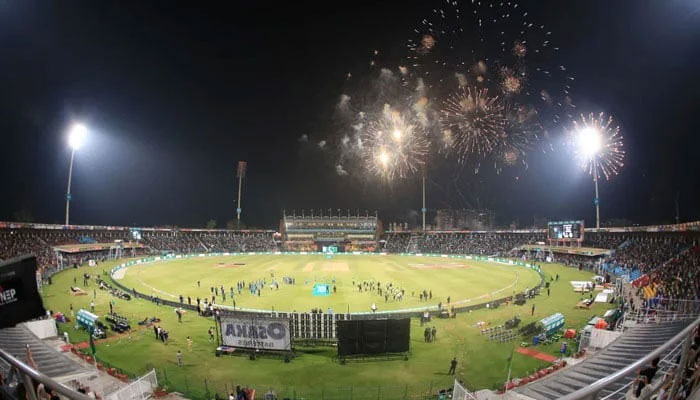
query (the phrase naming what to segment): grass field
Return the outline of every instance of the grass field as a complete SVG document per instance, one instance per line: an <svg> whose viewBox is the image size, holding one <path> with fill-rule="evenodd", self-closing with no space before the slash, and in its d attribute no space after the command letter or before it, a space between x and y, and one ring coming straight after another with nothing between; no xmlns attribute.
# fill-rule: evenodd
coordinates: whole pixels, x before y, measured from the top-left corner
<svg viewBox="0 0 700 400"><path fill-rule="evenodd" d="M129 335L109 338L97 346L98 358L132 373L140 374L155 366L161 383L194 398L206 398L206 392L223 394L233 385L248 385L262 392L273 387L279 395L309 399L381 398L386 399L399 398L451 386L452 378L447 374L450 360L455 355L458 360L457 374L471 389L494 388L502 384L507 374L507 361L516 342L504 344L491 342L479 334L476 323L483 320L492 326L519 314L524 324L558 312L565 314L566 327L581 328L592 315L599 315L610 306L596 303L589 311L573 308L581 294L574 293L568 281L590 279L590 273L554 264L543 264L546 279L558 273L561 280L553 283L550 297L546 293L534 299L536 306L534 316L530 315L532 300L523 306L512 305L460 314L455 319L435 320L429 325L437 327L437 342L424 344L419 320L413 319L411 326L411 356L408 361L400 360L339 364L332 359L337 350L323 347L297 349L299 356L287 364L276 358L259 358L253 361L243 357L214 357L215 343L208 341L207 330L213 322L188 312L179 324L173 309L141 300L124 301L116 299L115 310L129 317L135 330ZM235 281L285 276L295 276L297 283L293 286L282 285L278 291L268 289L260 297L244 292L237 301L244 307L306 310L315 307L366 311L372 301L387 309L405 308L427 304L410 297L410 292L425 289L433 290L432 306L450 295L453 301L478 297L486 293L506 287L518 277L514 290L533 286L540 280L537 274L525 268L465 260L466 268L438 264L456 263L455 259L389 256L337 256L330 260L317 256L249 256L237 257L195 259L131 267L121 282L149 293L157 289L175 295L210 296L209 287L215 284L235 287ZM89 308L94 283L89 289L90 296L72 297L68 287L87 270L101 273L110 269L116 263L110 261L95 268L84 267L59 273L43 291L46 308L67 312L71 302L75 308ZM401 302L384 303L384 299L373 293L359 293L352 286L352 279L392 282L405 288L408 298ZM140 330L135 321L155 315L161 318L163 327L171 332L169 345L165 345L155 340L152 329ZM542 361L515 353L512 365L513 376L521 376L544 365ZM311 297L313 279L326 280L334 278L339 292L328 297ZM97 289L96 314L106 314L111 296ZM71 324L62 324L60 330L69 332L74 341L88 339L84 332L74 330ZM559 343L536 348L543 352L558 356ZM184 354L185 367L177 367L175 354L179 348ZM186 345L187 335L195 342L190 353ZM348 269L332 263L345 263ZM196 287L197 279L201 280L201 288Z"/></svg>
<svg viewBox="0 0 700 400"><path fill-rule="evenodd" d="M190 258L151 264L141 264L128 268L121 283L142 293L152 293L162 298L177 301L179 295L206 298L216 295L210 288L223 286L227 296L225 300L220 294L215 298L218 304L234 305L229 288L236 288L236 281L252 282L265 279L267 284L259 296L245 289L234 295L237 307L283 311L308 311L313 308L332 309L336 312L369 312L372 303L376 303L380 310L392 310L446 303L449 296L452 304L460 302L478 303L509 295L516 291L534 287L539 281L539 274L527 268L469 260L433 257L367 255L361 256L341 255L328 259L320 255L255 255L251 256ZM381 282L384 287L388 282L405 290L405 298L401 301L381 296L376 292L359 291L357 283L371 280ZM312 296L312 290L315 282L335 285L338 291L328 296ZM418 293L424 290L432 293L431 301L421 301ZM296 284L290 286L281 282L284 276L295 278ZM273 278L280 282L279 290L270 288Z"/></svg>

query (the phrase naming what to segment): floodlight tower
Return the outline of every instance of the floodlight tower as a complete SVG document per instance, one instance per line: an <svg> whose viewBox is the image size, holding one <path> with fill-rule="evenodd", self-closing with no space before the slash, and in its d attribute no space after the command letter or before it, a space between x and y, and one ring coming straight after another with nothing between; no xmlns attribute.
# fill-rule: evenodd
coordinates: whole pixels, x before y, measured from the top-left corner
<svg viewBox="0 0 700 400"><path fill-rule="evenodd" d="M238 184L238 191L237 210L236 208L237 216L237 223L240 228L240 219L242 210L241 203L242 181L244 179L247 167L247 161L239 161L237 171L237 177L239 181Z"/></svg>
<svg viewBox="0 0 700 400"><path fill-rule="evenodd" d="M422 225L422 229L424 233L426 229L426 214L427 210L426 205L426 191L425 187L426 179L426 174L425 167L424 165L422 172Z"/></svg>
<svg viewBox="0 0 700 400"><path fill-rule="evenodd" d="M600 153L602 141L601 134L599 130L593 127L587 126L578 131L578 144L583 155L592 161L592 172L595 188L595 197L594 202L596 209L596 228L600 228L599 198L598 183L598 157Z"/></svg>
<svg viewBox="0 0 700 400"><path fill-rule="evenodd" d="M71 148L71 154L67 187L66 200L65 221L65 225L69 225L70 202L71 198L71 187L73 163L75 151L81 146L87 133L87 129L86 126L80 123L74 123L71 127L69 133L69 145Z"/></svg>

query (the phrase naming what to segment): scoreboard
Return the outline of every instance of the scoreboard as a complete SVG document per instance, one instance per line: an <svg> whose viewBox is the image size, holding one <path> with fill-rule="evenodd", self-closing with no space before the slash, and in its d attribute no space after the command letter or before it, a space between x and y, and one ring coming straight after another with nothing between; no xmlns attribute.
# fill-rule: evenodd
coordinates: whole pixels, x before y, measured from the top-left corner
<svg viewBox="0 0 700 400"><path fill-rule="evenodd" d="M584 231L584 221L557 221L548 223L548 240L556 242L579 242L583 241Z"/></svg>

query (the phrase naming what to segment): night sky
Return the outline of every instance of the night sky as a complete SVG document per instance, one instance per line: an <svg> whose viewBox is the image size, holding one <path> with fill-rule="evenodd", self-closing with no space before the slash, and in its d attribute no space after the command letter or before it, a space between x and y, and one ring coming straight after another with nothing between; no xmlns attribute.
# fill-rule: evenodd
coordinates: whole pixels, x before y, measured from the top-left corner
<svg viewBox="0 0 700 400"><path fill-rule="evenodd" d="M421 206L419 178L388 184L353 169L339 177L334 152L318 148L317 142L337 140L332 114L350 69L368 62L374 49L390 54L399 51L421 17L445 1L323 2L238 2L228 8L169 2L47 1L0 1L0 181L0 221L24 218L53 223L62 222L70 152L66 134L72 121L81 120L91 129L87 141L75 157L71 223L84 224L202 226L212 218L222 227L235 215L236 162L244 159L250 164L243 195L243 221L250 226L276 229L282 210L322 209L378 210L381 220L415 222ZM607 111L620 123L625 140L626 164L619 175L601 183L601 219L619 218L642 224L674 222L677 195L681 221L700 220L700 183L698 121L700 97L700 4L695 0L645 1L585 1L522 2L539 20L548 25L562 45L561 56L577 78L572 95L580 112ZM428 174L428 209L481 206L495 210L499 224L532 225L533 217L585 219L588 226L594 226L593 181L572 160L568 152L560 149L529 158L529 168L496 175L484 168L477 174L440 160Z"/></svg>

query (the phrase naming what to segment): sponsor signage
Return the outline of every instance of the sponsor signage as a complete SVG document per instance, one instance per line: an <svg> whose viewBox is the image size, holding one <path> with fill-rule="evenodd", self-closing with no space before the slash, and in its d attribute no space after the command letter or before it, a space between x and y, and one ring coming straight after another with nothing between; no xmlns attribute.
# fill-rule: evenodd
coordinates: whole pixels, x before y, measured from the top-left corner
<svg viewBox="0 0 700 400"><path fill-rule="evenodd" d="M11 327L18 323L27 321L35 318L45 316L45 311L41 299L38 292L36 273L37 268L36 263L36 258L33 256L22 256L0 263L0 328Z"/></svg>
<svg viewBox="0 0 700 400"><path fill-rule="evenodd" d="M289 319L267 318L255 318L224 317L221 321L222 341L224 345L233 347L266 350L291 350L291 344L289 324Z"/></svg>

